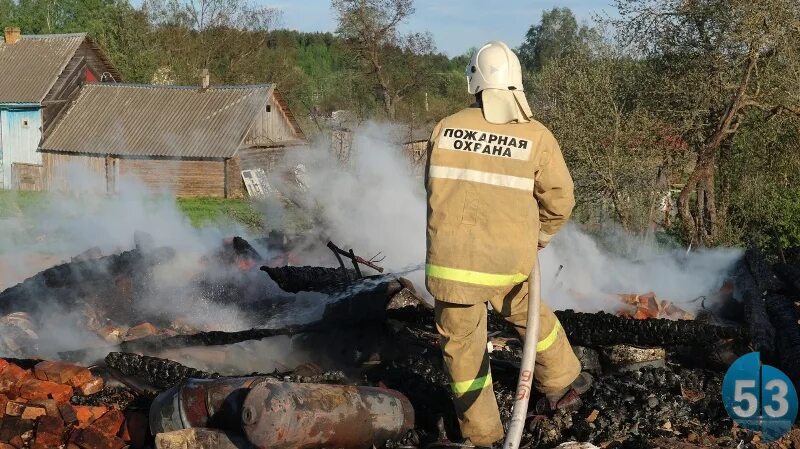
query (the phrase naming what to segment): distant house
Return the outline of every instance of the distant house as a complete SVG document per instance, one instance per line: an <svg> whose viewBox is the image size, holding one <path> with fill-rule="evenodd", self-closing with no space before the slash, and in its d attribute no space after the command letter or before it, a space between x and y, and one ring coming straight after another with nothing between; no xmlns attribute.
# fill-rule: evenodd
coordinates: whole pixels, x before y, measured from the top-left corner
<svg viewBox="0 0 800 449"><path fill-rule="evenodd" d="M0 188L11 189L41 190L41 154L36 151L42 138L47 135L70 100L76 96L81 85L88 83L120 81L120 75L97 45L83 33L55 35L21 35L19 28L8 27L4 31L4 38L0 45Z"/></svg>
<svg viewBox="0 0 800 449"><path fill-rule="evenodd" d="M241 197L246 193L240 170L259 168L269 171L285 149L305 144L306 138L298 123L274 85L204 87L120 84L96 84L85 86L69 108L40 146L43 165L44 184L48 190L75 191L75 167L80 167L105 181L100 187L107 192L117 192L122 188L121 177L136 176L149 188L169 190L179 197L205 196L218 197Z"/></svg>

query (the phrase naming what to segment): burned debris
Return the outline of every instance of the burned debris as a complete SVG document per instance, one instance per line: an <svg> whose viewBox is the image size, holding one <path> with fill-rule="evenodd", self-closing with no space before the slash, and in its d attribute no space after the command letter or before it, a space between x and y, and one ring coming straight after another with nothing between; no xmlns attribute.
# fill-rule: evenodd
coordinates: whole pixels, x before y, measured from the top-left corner
<svg viewBox="0 0 800 449"><path fill-rule="evenodd" d="M457 440L459 431L433 317L434 312L406 279L382 273L349 250L333 251L343 258L338 267L268 266L269 249L239 238L225 240L219 249L198 259L200 268L184 284L210 304L227 306L248 317L243 328L229 329L187 322L180 314L158 316L141 303L174 291L159 291L158 269L181 256L175 249L154 247L144 235L138 235L135 249L106 257L96 251L53 268L0 293L0 351L9 358L0 363L0 447L140 448L261 447L423 447L444 437ZM720 397L724 369L736 355L759 349L763 359L785 370L797 383L799 372L800 325L793 290L793 261L770 261L762 253L748 252L732 275L737 291L707 301L693 320L669 303L650 294L620 296L619 308L611 313L556 312L584 367L596 377L595 386L573 410L547 413L532 408L523 439L525 447L554 447L568 440L587 441L605 447L732 447L746 439L727 416ZM514 331L498 315L490 314L488 344L496 395L504 422L510 417L522 345ZM85 346L56 350L57 361L40 360L42 348L50 343L42 311L51 305L72 313L96 337ZM291 319L312 305L319 313L301 321ZM254 363L270 357L274 362Z"/></svg>

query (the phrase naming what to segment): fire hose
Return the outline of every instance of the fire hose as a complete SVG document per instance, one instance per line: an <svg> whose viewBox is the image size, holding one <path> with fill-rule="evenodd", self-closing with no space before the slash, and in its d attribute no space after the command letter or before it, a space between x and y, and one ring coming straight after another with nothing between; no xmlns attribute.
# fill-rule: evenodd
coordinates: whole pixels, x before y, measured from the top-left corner
<svg viewBox="0 0 800 449"><path fill-rule="evenodd" d="M529 296L527 323L527 330L524 342L519 378L516 390L516 396L508 429L502 449L518 449L525 424L532 386L540 324L541 284L541 275L539 269L538 253L534 258L534 264L528 278Z"/></svg>

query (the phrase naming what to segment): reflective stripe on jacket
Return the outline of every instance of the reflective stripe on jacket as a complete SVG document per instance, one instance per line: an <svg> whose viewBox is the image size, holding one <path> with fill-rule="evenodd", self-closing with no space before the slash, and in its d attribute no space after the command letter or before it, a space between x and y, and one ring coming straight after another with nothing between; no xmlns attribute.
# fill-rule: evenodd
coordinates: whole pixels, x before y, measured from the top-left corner
<svg viewBox="0 0 800 449"><path fill-rule="evenodd" d="M430 139L426 181L428 204L426 283L428 289L438 300L461 304L476 304L509 292L512 287L526 280L538 245L544 247L567 220L574 205L573 183L556 140L544 126L536 121L520 124L491 124L485 120L479 108L469 108L444 119L436 126Z"/></svg>

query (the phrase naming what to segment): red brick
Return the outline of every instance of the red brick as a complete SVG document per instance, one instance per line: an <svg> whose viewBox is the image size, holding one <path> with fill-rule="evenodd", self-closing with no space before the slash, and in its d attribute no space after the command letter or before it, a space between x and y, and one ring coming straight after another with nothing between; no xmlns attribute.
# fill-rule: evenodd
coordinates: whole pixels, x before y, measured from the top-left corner
<svg viewBox="0 0 800 449"><path fill-rule="evenodd" d="M3 359L0 359L0 372L1 374L10 363L7 360Z"/></svg>
<svg viewBox="0 0 800 449"><path fill-rule="evenodd" d="M41 380L46 380L61 384L68 384L74 386L79 386L88 381L92 378L92 374L87 368L63 362L53 361L44 361L37 364L34 368L34 372L37 378Z"/></svg>
<svg viewBox="0 0 800 449"><path fill-rule="evenodd" d="M156 335L158 331L156 327L150 323L142 323L129 329L125 338L125 340L133 340L149 336Z"/></svg>
<svg viewBox="0 0 800 449"><path fill-rule="evenodd" d="M25 445L25 443L22 439L21 435L16 435L10 440L10 444L15 448L20 449Z"/></svg>
<svg viewBox="0 0 800 449"><path fill-rule="evenodd" d="M119 327L111 325L108 325L95 331L97 334L107 342L112 344L116 344L121 342L127 331L127 328L123 327Z"/></svg>
<svg viewBox="0 0 800 449"><path fill-rule="evenodd" d="M26 405L17 401L10 401L6 403L5 411L5 415L10 416L19 416L23 414Z"/></svg>
<svg viewBox="0 0 800 449"><path fill-rule="evenodd" d="M106 413L108 409L105 407L77 406L73 406L73 408L77 418L79 428L84 428L100 417Z"/></svg>
<svg viewBox="0 0 800 449"><path fill-rule="evenodd" d="M53 399L39 399L37 400L33 400L28 402L29 405L34 406L41 407L45 409L47 415L60 418L60 413L58 407L58 402Z"/></svg>
<svg viewBox="0 0 800 449"><path fill-rule="evenodd" d="M51 447L44 444L34 441L35 442L29 444L29 449L48 449Z"/></svg>
<svg viewBox="0 0 800 449"><path fill-rule="evenodd" d="M64 429L64 423L61 419L57 417L43 416L38 420L38 424L36 430L38 434L38 432L51 433L63 433Z"/></svg>
<svg viewBox="0 0 800 449"><path fill-rule="evenodd" d="M0 418L1 418L5 415L5 411L7 404L9 401L8 397L4 395L0 395Z"/></svg>
<svg viewBox="0 0 800 449"><path fill-rule="evenodd" d="M78 425L79 428L83 428L88 426L94 419L90 407L86 406L73 406L73 410L75 414Z"/></svg>
<svg viewBox="0 0 800 449"><path fill-rule="evenodd" d="M102 390L104 386L104 380L100 377L95 377L80 386L79 390L82 395L87 396L98 393Z"/></svg>
<svg viewBox="0 0 800 449"><path fill-rule="evenodd" d="M0 441L9 442L15 445L11 440L15 437L21 437L28 432L32 431L34 427L34 421L28 420L23 420L15 416L5 416L0 424Z"/></svg>
<svg viewBox="0 0 800 449"><path fill-rule="evenodd" d="M110 437L106 435L94 428L90 427L80 432L74 442L83 449L121 449L125 444L123 440L115 436Z"/></svg>
<svg viewBox="0 0 800 449"><path fill-rule="evenodd" d="M78 419L74 407L68 403L58 404L59 417L67 424L77 423Z"/></svg>
<svg viewBox="0 0 800 449"><path fill-rule="evenodd" d="M15 446L12 445L7 443L0 442L0 449L16 449Z"/></svg>
<svg viewBox="0 0 800 449"><path fill-rule="evenodd" d="M96 420L88 428L93 428L107 436L110 437L116 436L119 432L125 418L122 412L116 409L112 409Z"/></svg>
<svg viewBox="0 0 800 449"><path fill-rule="evenodd" d="M93 415L93 421L101 417L107 413L109 409L108 407L102 406L90 406L90 409Z"/></svg>
<svg viewBox="0 0 800 449"><path fill-rule="evenodd" d="M148 417L145 413L131 411L126 413L125 417L125 421L120 432L120 435L123 440L130 445L132 449L141 449L145 447L149 433L149 426Z"/></svg>
<svg viewBox="0 0 800 449"><path fill-rule="evenodd" d="M2 376L8 377L12 377L18 380L26 378L32 376L31 372L20 367L14 364L9 364L2 372Z"/></svg>
<svg viewBox="0 0 800 449"><path fill-rule="evenodd" d="M34 420L38 418L46 415L46 409L42 407L26 406L21 416L22 419Z"/></svg>
<svg viewBox="0 0 800 449"><path fill-rule="evenodd" d="M9 364L0 375L0 393L5 394L12 399L16 398L18 395L19 382L24 379L31 377L31 373L13 364Z"/></svg>
<svg viewBox="0 0 800 449"><path fill-rule="evenodd" d="M63 421L60 418L45 416L39 419L36 431L35 442L43 445L47 447L56 447L61 445L64 440L65 429Z"/></svg>
<svg viewBox="0 0 800 449"><path fill-rule="evenodd" d="M71 386L59 384L54 382L40 380L33 378L22 380L19 384L19 396L28 400L52 398L58 402L67 402L73 396L73 390Z"/></svg>

